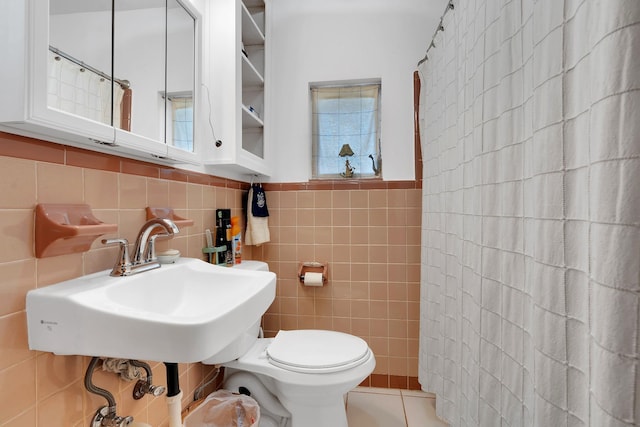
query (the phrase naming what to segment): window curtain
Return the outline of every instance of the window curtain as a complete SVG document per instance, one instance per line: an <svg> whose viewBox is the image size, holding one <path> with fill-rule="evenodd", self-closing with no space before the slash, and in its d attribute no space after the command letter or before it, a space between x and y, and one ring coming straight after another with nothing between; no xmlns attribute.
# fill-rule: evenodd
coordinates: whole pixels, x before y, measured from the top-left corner
<svg viewBox="0 0 640 427"><path fill-rule="evenodd" d="M169 97L172 115L171 119L172 127L172 136L173 146L188 151L193 151L193 101L191 97Z"/></svg>
<svg viewBox="0 0 640 427"><path fill-rule="evenodd" d="M454 426L640 426L640 2L635 0L459 0L445 16L427 61L419 67L422 83L420 127L424 161L420 356L419 380L423 388L437 394L437 414Z"/></svg>
<svg viewBox="0 0 640 427"><path fill-rule="evenodd" d="M379 136L379 121L378 114L380 85L363 85L343 87L312 87L313 164L314 176L339 176L339 172L344 172L346 158L355 169L355 173L359 176L375 176L369 154L376 158L379 153L378 140ZM349 144L353 152L353 156L342 158L338 156L344 144Z"/></svg>

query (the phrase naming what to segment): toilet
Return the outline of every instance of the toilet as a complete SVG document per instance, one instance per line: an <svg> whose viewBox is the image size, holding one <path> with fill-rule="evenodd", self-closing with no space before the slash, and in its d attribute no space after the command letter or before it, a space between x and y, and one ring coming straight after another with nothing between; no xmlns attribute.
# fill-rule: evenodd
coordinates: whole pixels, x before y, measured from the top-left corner
<svg viewBox="0 0 640 427"><path fill-rule="evenodd" d="M347 427L344 395L359 384L372 373L375 366L375 357L365 341L358 337L340 332L321 330L305 330L281 331L273 338L260 338L260 323L256 322L249 330L222 351L202 362L206 364L220 364L225 367L224 388L231 391L248 394L258 402L261 412L260 427ZM235 267L260 271L268 271L267 263L257 261L244 261Z"/></svg>

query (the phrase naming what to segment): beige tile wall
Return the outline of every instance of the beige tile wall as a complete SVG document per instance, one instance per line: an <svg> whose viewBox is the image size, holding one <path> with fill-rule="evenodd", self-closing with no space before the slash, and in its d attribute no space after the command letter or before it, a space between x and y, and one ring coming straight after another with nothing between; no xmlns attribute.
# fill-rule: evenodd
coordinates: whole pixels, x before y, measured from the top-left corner
<svg viewBox="0 0 640 427"><path fill-rule="evenodd" d="M240 213L240 190L188 183L9 157L0 157L0 427L87 426L97 408L105 405L106 401L84 391L83 378L89 359L85 357L61 356L28 350L25 311L25 295L28 290L112 267L117 254L117 248L106 248L97 240L89 252L38 259L34 258L33 210L36 204L44 202L69 203L88 203L93 207L95 216L105 222L118 224L118 232L104 237L124 237L133 242L140 226L145 222L145 206L172 206L178 215L196 220L194 226L181 230L181 235L163 245L179 249L186 256L201 257L204 228L214 228L214 210L218 207L230 207L235 215ZM157 426L167 426L166 398L146 398L135 402L131 397L133 383L120 380L117 376L99 371L94 376L95 384L111 391L117 399L119 415L132 415L138 420ZM180 364L179 369L184 406L192 399L194 390L213 370L200 364ZM153 363L154 383L165 384L164 365Z"/></svg>
<svg viewBox="0 0 640 427"><path fill-rule="evenodd" d="M417 385L419 310L421 212L421 189L313 190L270 191L267 185L271 243L252 250L251 257L267 261L278 277L276 300L265 316L265 333L272 336L280 329L322 328L355 334L366 340L376 355L377 364L369 386L413 388ZM329 266L329 283L321 288L302 286L297 277L299 263L305 261L327 262Z"/></svg>
<svg viewBox="0 0 640 427"><path fill-rule="evenodd" d="M28 290L112 267L118 249L104 247L96 241L89 252L39 259L34 258L33 210L37 203L89 203L101 221L119 224L118 232L104 237L125 237L132 242L145 219L145 206L172 206L178 215L195 220L195 225L161 247L175 247L187 256L201 257L204 228L214 229L214 209L228 206L234 215L241 215L241 185L218 178L188 173L52 144L0 132L0 427L86 426L97 408L106 403L84 390L83 377L89 358L56 355L28 350L25 313L25 295ZM385 189L350 189L352 185L316 184L317 190L308 190L295 185L266 186L272 243L259 247L245 248L244 258L265 260L278 275L276 300L266 315L264 324L267 335L274 335L279 329L322 328L352 333L365 339L376 353L377 367L365 384L380 387L417 388L421 190L412 188L413 183L384 183ZM118 403L118 413L158 427L167 426L165 398L131 399L133 384L99 371L94 375L95 383L113 392ZM299 261L326 261L329 266L329 283L323 288L303 287L296 278ZM185 394L183 405L188 404L196 387L212 375L212 369L198 364L180 364L180 383ZM155 383L165 383L164 366L153 364ZM367 183L374 188L381 183Z"/></svg>

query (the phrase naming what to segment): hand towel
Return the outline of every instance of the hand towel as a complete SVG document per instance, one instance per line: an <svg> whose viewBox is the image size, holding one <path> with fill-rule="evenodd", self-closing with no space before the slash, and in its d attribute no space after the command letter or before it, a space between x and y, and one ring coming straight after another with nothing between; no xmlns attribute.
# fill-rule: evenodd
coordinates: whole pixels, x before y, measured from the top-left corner
<svg viewBox="0 0 640 427"><path fill-rule="evenodd" d="M251 210L254 217L268 217L269 215L268 209L266 201L266 195L261 185L252 185L253 194L251 206Z"/></svg>
<svg viewBox="0 0 640 427"><path fill-rule="evenodd" d="M266 212L267 216L254 216L252 207L254 199L254 185L249 190L247 204L247 221L245 237L245 245L253 245L257 246L270 241L270 234L268 226L268 211ZM263 190L262 193L265 210L266 208L266 197Z"/></svg>

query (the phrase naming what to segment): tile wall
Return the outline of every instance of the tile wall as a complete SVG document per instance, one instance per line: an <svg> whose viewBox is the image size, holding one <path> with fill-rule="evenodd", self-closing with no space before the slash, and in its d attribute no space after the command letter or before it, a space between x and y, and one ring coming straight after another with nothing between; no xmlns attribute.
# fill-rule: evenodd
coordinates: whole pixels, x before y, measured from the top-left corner
<svg viewBox="0 0 640 427"><path fill-rule="evenodd" d="M203 229L214 228L214 210L218 207L231 207L233 214L241 214L241 183L193 175L159 167L0 133L0 427L87 426L97 409L106 404L105 400L85 391L83 381L89 357L61 356L28 350L25 309L25 295L28 290L112 267L117 255L117 248L106 248L98 241L85 253L38 259L34 257L33 211L36 203L86 203L92 206L95 217L105 222L118 224L118 232L104 237L124 237L133 242L141 225L145 222L145 206L172 206L177 214L195 221L194 226L186 228L169 243L158 245L178 249L187 256L201 257L201 249L204 244ZM165 398L145 398L135 402L131 397L133 383L121 380L114 374L96 371L93 383L112 392L118 404L118 415L133 415L137 421L149 423L155 427L168 426ZM191 402L194 389L213 375L213 368L197 364L179 364L180 384L184 393L183 406ZM166 384L163 364L152 363L155 384Z"/></svg>
<svg viewBox="0 0 640 427"><path fill-rule="evenodd" d="M252 258L266 260L278 277L276 300L265 316L265 332L268 337L281 329L319 328L347 332L361 337L367 341L376 355L377 365L373 374L363 385L398 388L417 388L420 267L421 191L413 181L401 183L370 182L357 184L336 182L329 186L327 182L298 185L292 184L266 184L271 244L253 250ZM303 286L297 278L299 262L316 261L328 263L329 283L321 288Z"/></svg>
<svg viewBox="0 0 640 427"><path fill-rule="evenodd" d="M229 206L233 215L240 215L245 184L229 180L91 152L0 132L0 386L0 427L86 426L94 413L105 402L84 391L83 378L89 358L62 356L28 350L25 313L25 295L28 290L111 267L117 254L117 248L105 248L97 241L87 253L39 259L34 258L33 209L37 203L89 203L98 219L119 225L118 232L104 237L124 237L134 242L139 227L145 222L145 206L172 206L178 215L195 220L195 225L162 246L179 249L186 256L201 257L205 228L214 229L214 209ZM244 258L265 260L278 275L277 299L267 313L264 324L267 336L273 336L279 329L322 328L352 333L365 339L376 353L377 365L373 375L362 384L379 387L418 388L417 371L419 307L420 222L421 202L419 182L266 184L272 243L245 249ZM165 398L134 400L130 397L133 384L106 373L96 372L95 383L115 393L119 413L156 426L167 426ZM299 261L329 262L329 284L321 288L303 287L296 278ZM198 364L180 364L180 379L186 407L196 387L212 376L212 369ZM164 383L164 366L153 363L155 383Z"/></svg>

